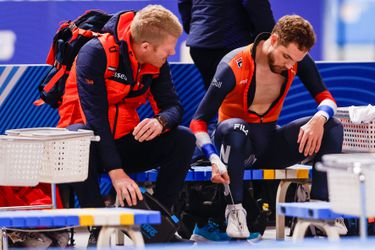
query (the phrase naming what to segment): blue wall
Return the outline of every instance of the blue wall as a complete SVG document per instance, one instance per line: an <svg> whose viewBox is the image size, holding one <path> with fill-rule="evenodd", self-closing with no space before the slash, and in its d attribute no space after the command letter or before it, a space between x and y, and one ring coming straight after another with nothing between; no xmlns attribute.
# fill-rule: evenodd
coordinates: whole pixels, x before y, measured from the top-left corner
<svg viewBox="0 0 375 250"><path fill-rule="evenodd" d="M160 0L126 1L106 0L102 1L98 0L94 1L53 1L0 1L0 63L5 64L44 63L53 36L58 26L59 22L63 20L74 19L88 9L101 9L110 13L114 13L126 9L139 9L149 4L161 4L179 16L177 9L177 0ZM271 0L271 2L274 14L277 19L283 15L296 13L303 16L311 21L315 28L318 38L318 43L312 51L312 56L317 60L321 59L322 26L323 0L307 1L283 0L284 1ZM170 61L180 61L180 56L178 50L176 55L170 58ZM179 41L178 47L186 36L185 34ZM8 56L4 54L4 50L10 51ZM14 44L14 55L11 51Z"/></svg>
<svg viewBox="0 0 375 250"><path fill-rule="evenodd" d="M15 50L15 55L9 60L0 61L0 63L12 64L35 63L44 63L53 37L62 20L72 20L74 19L89 9L100 9L110 13L115 13L122 10L138 10L149 4L162 4L173 12L177 14L177 5L175 0L169 0L157 1L153 0L139 1L119 1L107 0L105 1L10 1L0 2L0 30L10 30L16 33ZM171 61L179 61L179 55L177 54L171 58Z"/></svg>
<svg viewBox="0 0 375 250"><path fill-rule="evenodd" d="M323 27L324 19L323 21L324 13L324 0L301 1L295 0L270 0L272 8L276 21L283 15L292 14L297 14L303 17L308 20L313 26L316 33L317 39L317 43L312 49L310 53L315 60L322 60L323 42Z"/></svg>

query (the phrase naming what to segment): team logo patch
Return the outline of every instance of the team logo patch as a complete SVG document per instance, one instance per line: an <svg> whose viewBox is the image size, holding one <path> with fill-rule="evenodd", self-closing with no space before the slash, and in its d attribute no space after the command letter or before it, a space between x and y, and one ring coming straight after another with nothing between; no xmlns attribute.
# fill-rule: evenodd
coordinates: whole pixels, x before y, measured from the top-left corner
<svg viewBox="0 0 375 250"><path fill-rule="evenodd" d="M241 57L237 59L236 58L236 63L239 69L240 68L242 67L243 60L242 62L242 57Z"/></svg>
<svg viewBox="0 0 375 250"><path fill-rule="evenodd" d="M221 88L222 84L222 82L215 78L214 78L211 83L211 85L212 85L218 88Z"/></svg>

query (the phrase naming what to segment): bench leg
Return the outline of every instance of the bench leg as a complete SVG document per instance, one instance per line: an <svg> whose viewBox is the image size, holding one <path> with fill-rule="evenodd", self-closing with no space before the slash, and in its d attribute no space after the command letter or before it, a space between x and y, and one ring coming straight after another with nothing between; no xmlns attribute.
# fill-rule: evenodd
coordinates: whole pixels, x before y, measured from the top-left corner
<svg viewBox="0 0 375 250"><path fill-rule="evenodd" d="M286 194L288 188L292 181L282 180L281 180L278 187L276 198L276 206L277 204L285 202ZM285 237L285 216L283 215L278 215L277 213L276 218L276 239L279 240L283 240Z"/></svg>
<svg viewBox="0 0 375 250"><path fill-rule="evenodd" d="M116 229L115 236L116 245L121 246L119 245L123 246L124 244L124 234L120 229Z"/></svg>
<svg viewBox="0 0 375 250"><path fill-rule="evenodd" d="M302 219L298 219L294 229L293 236L293 241L301 241L304 239L305 235L306 232L310 225L312 224L311 221L307 221Z"/></svg>
<svg viewBox="0 0 375 250"><path fill-rule="evenodd" d="M142 234L140 230L139 226L132 226L128 227L125 227L124 230L126 230L128 235L129 235L129 238L133 241L134 247L139 248L143 248L144 246L144 242Z"/></svg>
<svg viewBox="0 0 375 250"><path fill-rule="evenodd" d="M3 228L1 229L0 230L1 236L0 245L0 249L3 250L8 250L8 239L6 231L7 230Z"/></svg>
<svg viewBox="0 0 375 250"><path fill-rule="evenodd" d="M336 241L340 240L340 237L338 232L335 226L333 225L335 224L331 225L330 225L326 223L325 222L322 226L326 234L327 234L328 240L332 241Z"/></svg>
<svg viewBox="0 0 375 250"><path fill-rule="evenodd" d="M98 237L97 246L98 249L106 249L111 247L111 236L114 232L116 229L113 227L111 227L103 226L102 229L101 229Z"/></svg>
<svg viewBox="0 0 375 250"><path fill-rule="evenodd" d="M107 249L111 247L111 234L121 232L120 227L119 228L103 226L99 234L97 245L98 250L99 249ZM139 248L143 248L144 246L144 242L143 237L139 229L139 227L135 226L128 226L130 227L125 227L121 228L122 229L126 231L129 236L129 238L133 241L134 247Z"/></svg>
<svg viewBox="0 0 375 250"><path fill-rule="evenodd" d="M305 235L306 232L310 225L315 226L317 226L325 232L329 241L337 241L340 239L339 234L335 226L334 227L334 222L330 221L308 220L299 218L296 224L293 235L293 241L300 241L304 239Z"/></svg>

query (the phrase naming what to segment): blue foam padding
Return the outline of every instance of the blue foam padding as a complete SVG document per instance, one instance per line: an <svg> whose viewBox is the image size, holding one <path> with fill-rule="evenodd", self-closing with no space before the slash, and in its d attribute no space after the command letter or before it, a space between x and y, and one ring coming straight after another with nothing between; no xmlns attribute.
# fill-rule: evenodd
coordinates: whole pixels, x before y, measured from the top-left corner
<svg viewBox="0 0 375 250"><path fill-rule="evenodd" d="M129 173L129 175L128 173L129 177L136 181L137 175L136 173Z"/></svg>
<svg viewBox="0 0 375 250"><path fill-rule="evenodd" d="M38 227L40 223L39 218L32 216L34 217L26 217L25 220L25 225L28 227Z"/></svg>
<svg viewBox="0 0 375 250"><path fill-rule="evenodd" d="M277 207L277 212L286 216L296 217L300 218L311 219L321 220L328 219L335 219L341 217L348 217L341 214L338 214L332 211L328 202L295 202L293 203L280 203Z"/></svg>
<svg viewBox="0 0 375 250"><path fill-rule="evenodd" d="M185 178L185 181L194 181L195 177L194 179L194 172L191 170L189 170Z"/></svg>
<svg viewBox="0 0 375 250"><path fill-rule="evenodd" d="M2 217L1 219L0 217L0 227L7 227L11 226L11 220L10 218L6 218Z"/></svg>
<svg viewBox="0 0 375 250"><path fill-rule="evenodd" d="M10 228L15 227L21 228L40 227L53 227L74 226L79 225L79 217L72 215L64 216L66 215L59 215L49 214L45 212L36 210L34 211L8 211L0 212L0 227L6 227Z"/></svg>
<svg viewBox="0 0 375 250"><path fill-rule="evenodd" d="M244 175L244 180L252 180L252 171L250 170L245 170Z"/></svg>
<svg viewBox="0 0 375 250"><path fill-rule="evenodd" d="M149 223L152 224L160 224L161 222L161 217L156 215L153 215L149 216Z"/></svg>
<svg viewBox="0 0 375 250"><path fill-rule="evenodd" d="M194 172L194 179L191 181L204 181L206 180L205 175L206 177L206 171L205 171L200 168L199 169L195 169L193 170Z"/></svg>
<svg viewBox="0 0 375 250"><path fill-rule="evenodd" d="M148 223L153 224L160 224L161 222L161 215L159 211L151 211L153 212L149 214L148 217Z"/></svg>
<svg viewBox="0 0 375 250"><path fill-rule="evenodd" d="M134 224L138 225L143 224L149 223L148 222L148 216L146 214L142 214L136 213L134 215Z"/></svg>
<svg viewBox="0 0 375 250"><path fill-rule="evenodd" d="M156 182L157 178L158 172L157 170L152 170L148 171L148 181L152 182Z"/></svg>
<svg viewBox="0 0 375 250"><path fill-rule="evenodd" d="M50 217L41 217L40 220L40 224L45 226L48 227L52 227L53 225L53 219ZM75 223L78 225L79 225L79 222ZM77 216L77 220L78 222L78 218Z"/></svg>
<svg viewBox="0 0 375 250"><path fill-rule="evenodd" d="M188 172L184 180L190 182L199 181L211 181L211 166L200 166L198 167L192 167ZM147 181L152 182L156 182L158 174L158 170L154 169L144 172L128 174L132 179L138 182L142 182ZM244 180L264 180L264 174L262 169L246 169L244 173ZM312 168L309 171L309 178L312 178ZM112 186L109 179L109 186L112 187ZM101 178L103 179L103 176L107 176L104 173Z"/></svg>
<svg viewBox="0 0 375 250"><path fill-rule="evenodd" d="M210 181L212 176L211 167L210 169L204 172L205 173L204 176L204 181Z"/></svg>
<svg viewBox="0 0 375 250"><path fill-rule="evenodd" d="M147 181L148 177L147 179L147 173L145 172L141 172L143 173L137 173L135 179L133 180L140 182L142 182Z"/></svg>
<svg viewBox="0 0 375 250"><path fill-rule="evenodd" d="M105 209L114 209L123 211L127 213L130 213L134 215L134 224L136 224L136 225L149 223L150 224L160 224L161 222L161 215L159 211L147 210L136 209L128 208L102 208Z"/></svg>
<svg viewBox="0 0 375 250"><path fill-rule="evenodd" d="M69 226L79 225L80 223L79 217L77 216L67 216L66 219L66 224Z"/></svg>
<svg viewBox="0 0 375 250"><path fill-rule="evenodd" d="M263 180L263 170L255 169L253 170L252 171L252 180Z"/></svg>
<svg viewBox="0 0 375 250"><path fill-rule="evenodd" d="M59 227L60 226L65 226L66 224L66 219L65 217L67 216L57 216L53 217L53 226Z"/></svg>
<svg viewBox="0 0 375 250"><path fill-rule="evenodd" d="M11 218L12 220L12 226L15 227L26 227L25 218L21 217L14 217L16 218Z"/></svg>
<svg viewBox="0 0 375 250"><path fill-rule="evenodd" d="M203 172L195 172L194 175L194 181L205 181L205 173Z"/></svg>

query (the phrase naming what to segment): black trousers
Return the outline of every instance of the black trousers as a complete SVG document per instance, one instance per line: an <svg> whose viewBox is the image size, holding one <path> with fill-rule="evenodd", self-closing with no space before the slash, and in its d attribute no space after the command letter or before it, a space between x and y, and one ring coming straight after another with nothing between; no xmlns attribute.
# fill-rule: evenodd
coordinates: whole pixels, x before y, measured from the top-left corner
<svg viewBox="0 0 375 250"><path fill-rule="evenodd" d="M117 149L120 153L124 170L127 174L144 171L159 167L159 171L155 189L154 196L164 205L168 208L171 208L183 186L185 177L189 169L192 155L195 145L195 138L191 131L186 127L178 126L178 127L151 140L146 142L137 142L131 133L117 140L116 145ZM83 182L79 182L70 184L77 195L81 207L104 207L104 201L100 194L98 179L98 173L101 165L97 152L97 141L91 144L89 170L89 174L87 180ZM74 129L79 128L74 124Z"/></svg>
<svg viewBox="0 0 375 250"><path fill-rule="evenodd" d="M214 49L200 48L190 47L190 54L193 60L196 67L197 67L203 78L205 86L206 91L210 85L216 71L216 69L219 63L224 56L232 50L233 49Z"/></svg>
<svg viewBox="0 0 375 250"><path fill-rule="evenodd" d="M273 169L281 169L297 163L305 159L304 155L298 151L299 145L297 141L299 130L302 125L306 124L310 117L306 117L294 121L282 127L278 127L275 123L253 124L249 124L241 119L235 118L226 120L219 124L215 132L214 138L217 149L222 159L228 165L228 172L231 180L230 187L235 203L241 203L243 195L243 179L244 169L246 165L251 168L260 169L268 168ZM314 163L321 160L322 155L333 153L340 153L342 148L343 134L343 128L340 122L335 119L329 119L324 127L324 134L319 152L314 157ZM311 199L328 200L328 194L326 174L318 171L313 167Z"/></svg>

